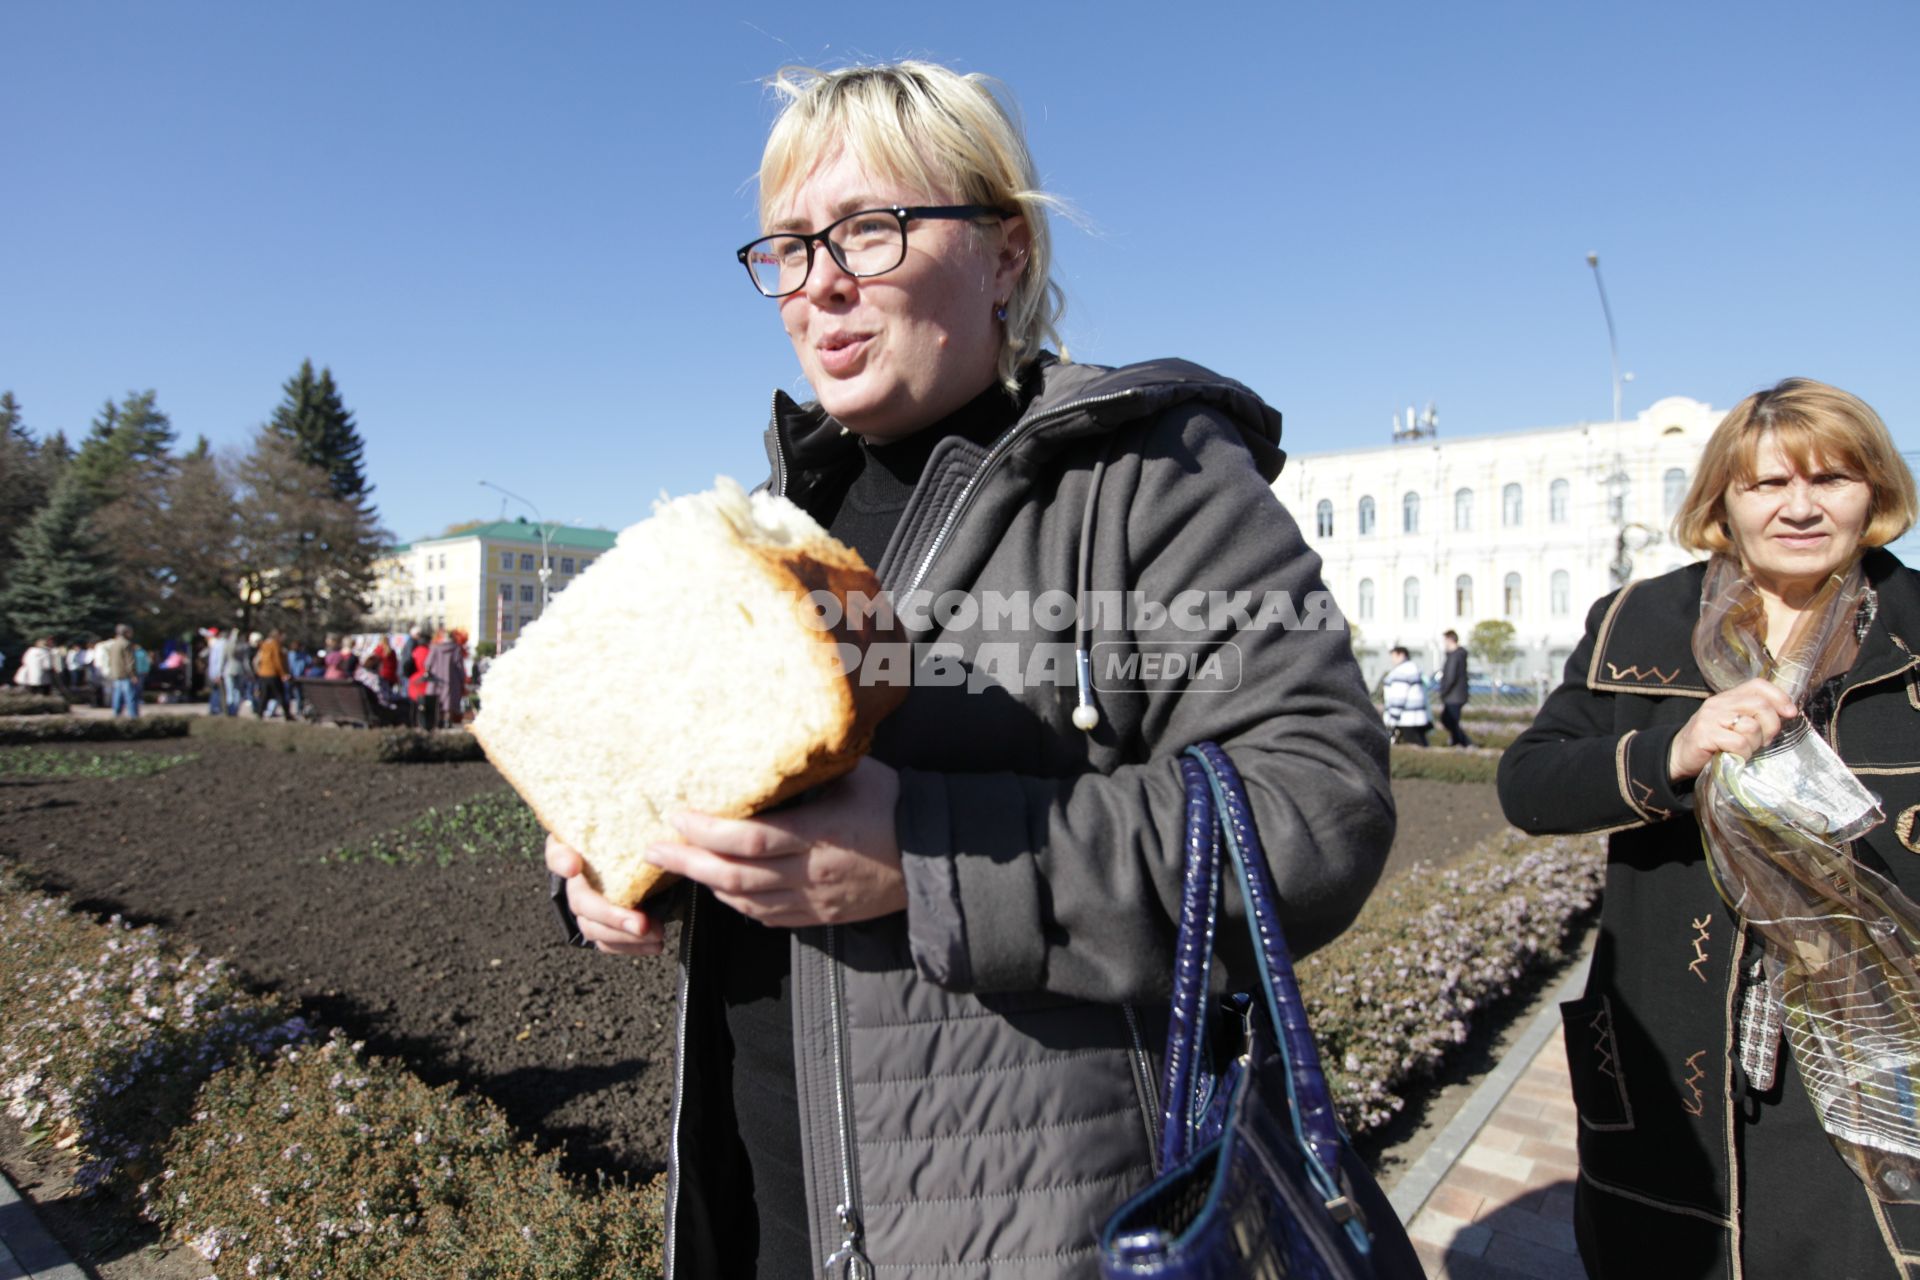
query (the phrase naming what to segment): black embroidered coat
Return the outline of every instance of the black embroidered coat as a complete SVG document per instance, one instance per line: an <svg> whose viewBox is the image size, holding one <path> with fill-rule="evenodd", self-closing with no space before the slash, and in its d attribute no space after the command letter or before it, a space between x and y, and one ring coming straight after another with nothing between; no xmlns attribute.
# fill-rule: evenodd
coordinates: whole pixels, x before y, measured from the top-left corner
<svg viewBox="0 0 1920 1280"><path fill-rule="evenodd" d="M1689 785L1670 786L1665 765L1672 739L1710 693L1690 651L1705 563L1632 585L1596 603L1560 687L1502 759L1498 788L1508 820L1532 833L1612 830L1600 936L1586 994L1563 1008L1567 1052L1580 1121L1576 1232L1593 1276L1887 1277L1920 1280L1920 1204L1884 1206L1870 1198L1824 1135L1784 1046L1774 1088L1758 1092L1740 1069L1735 1027L1739 999L1760 952L1711 887ZM1920 898L1920 657L1920 577L1882 550L1863 560L1878 606L1852 670L1812 702L1816 726L1884 805L1887 820L1852 846L1853 856Z"/></svg>

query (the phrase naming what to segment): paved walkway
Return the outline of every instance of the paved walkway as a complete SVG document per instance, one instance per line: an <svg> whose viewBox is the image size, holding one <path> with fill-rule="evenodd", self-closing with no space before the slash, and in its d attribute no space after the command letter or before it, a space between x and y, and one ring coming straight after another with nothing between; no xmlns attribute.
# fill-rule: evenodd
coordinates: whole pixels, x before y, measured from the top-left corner
<svg viewBox="0 0 1920 1280"><path fill-rule="evenodd" d="M1571 1097L1558 1005L1584 989L1586 965L1583 960L1513 1044L1505 1058L1389 1193L1433 1280L1584 1280L1586 1273L1577 1255L1572 1226L1573 1185L1577 1175L1575 1148L1577 1119Z"/></svg>
<svg viewBox="0 0 1920 1280"><path fill-rule="evenodd" d="M71 1262L61 1246L46 1233L27 1202L20 1198L11 1183L0 1177L0 1280L85 1280L84 1274Z"/></svg>

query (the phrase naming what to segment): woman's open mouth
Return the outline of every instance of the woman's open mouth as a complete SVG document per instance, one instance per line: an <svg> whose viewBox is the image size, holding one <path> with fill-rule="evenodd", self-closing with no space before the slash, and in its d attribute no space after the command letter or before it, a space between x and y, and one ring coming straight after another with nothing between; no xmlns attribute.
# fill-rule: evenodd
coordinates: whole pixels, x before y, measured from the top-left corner
<svg viewBox="0 0 1920 1280"><path fill-rule="evenodd" d="M860 364L872 340L872 334L836 333L827 336L816 344L816 355L823 371L831 375L840 376L850 372Z"/></svg>

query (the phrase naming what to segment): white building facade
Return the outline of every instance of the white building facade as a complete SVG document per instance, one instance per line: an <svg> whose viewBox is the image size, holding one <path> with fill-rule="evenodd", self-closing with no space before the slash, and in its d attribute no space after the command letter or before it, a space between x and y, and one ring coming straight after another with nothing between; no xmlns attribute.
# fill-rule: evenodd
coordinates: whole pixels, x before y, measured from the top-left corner
<svg viewBox="0 0 1920 1280"><path fill-rule="evenodd" d="M1514 626L1520 655L1502 671L1474 659L1473 671L1525 684L1558 683L1566 660L1581 637L1589 605L1618 585L1620 568L1631 578L1653 577L1696 558L1673 544L1670 528L1709 436L1724 414L1698 401L1675 396L1659 401L1632 420L1454 439L1429 435L1381 447L1290 457L1274 488L1324 561L1324 579L1359 637L1358 649L1369 682L1386 669L1388 647L1404 644L1429 672L1438 663L1444 630L1454 629L1466 644L1474 623L1501 618Z"/></svg>

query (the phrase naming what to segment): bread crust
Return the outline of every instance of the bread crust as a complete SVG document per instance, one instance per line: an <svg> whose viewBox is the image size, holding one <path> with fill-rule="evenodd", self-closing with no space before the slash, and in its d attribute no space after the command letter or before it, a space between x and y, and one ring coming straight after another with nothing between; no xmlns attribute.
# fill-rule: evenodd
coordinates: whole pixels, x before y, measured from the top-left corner
<svg viewBox="0 0 1920 1280"><path fill-rule="evenodd" d="M889 608L849 610L849 597L883 600L880 582L857 553L823 533L788 544L756 542L732 527L730 536L779 594L791 601L796 611L795 626L820 686L839 703L828 732L773 762L771 785L755 787L724 804L706 806L715 817L748 817L850 771L868 750L879 723L906 698L907 683L861 683L865 657L875 644L896 640L902 634ZM620 906L632 908L680 878L644 862L644 851L652 842L678 840L677 832L662 821L655 830L619 832L620 850L588 848L579 832L569 832L565 815L549 812L508 762L513 752L494 739L484 711L471 728L497 769L531 807L544 829L581 853L589 885ZM836 623L828 627L811 603L816 592L830 593L841 605ZM841 645L855 646L864 662L842 673Z"/></svg>

